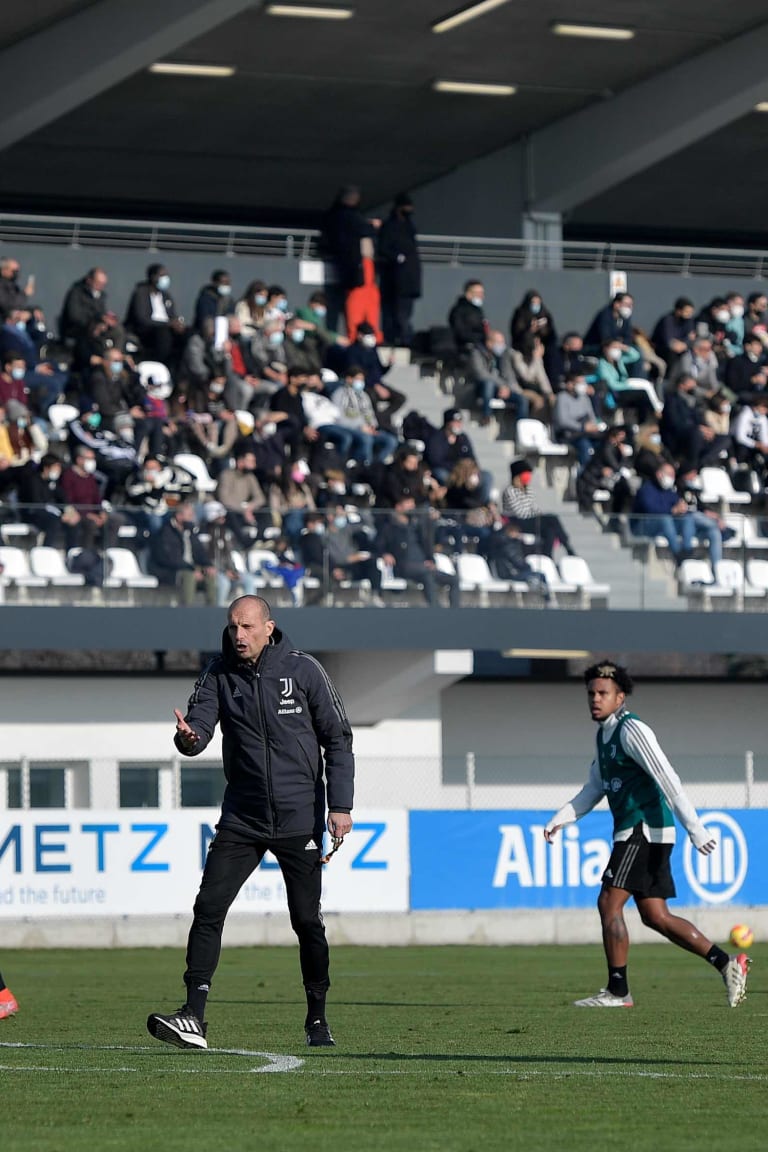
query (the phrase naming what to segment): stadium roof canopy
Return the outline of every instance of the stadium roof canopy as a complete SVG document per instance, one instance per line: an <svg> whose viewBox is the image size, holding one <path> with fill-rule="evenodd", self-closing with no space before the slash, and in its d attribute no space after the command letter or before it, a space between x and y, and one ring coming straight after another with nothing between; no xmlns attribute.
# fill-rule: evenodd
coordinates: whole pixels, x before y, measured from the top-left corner
<svg viewBox="0 0 768 1152"><path fill-rule="evenodd" d="M242 0L37 0L0 6L0 62L4 81L0 149L0 210L313 225L342 182L360 183L368 207L385 202L401 188L420 189L482 157L517 148L527 209L562 213L566 234L624 238L683 236L765 243L768 116L753 109L768 98L768 12L764 0L624 0L538 0L323 0L327 7L347 9L347 18L321 19L278 13L299 6ZM206 76L149 72L157 62L234 68L232 75ZM437 81L512 86L514 94L488 95L435 91ZM557 35L557 22L623 30L625 38ZM472 18L439 32L432 26L461 11L478 7Z"/></svg>

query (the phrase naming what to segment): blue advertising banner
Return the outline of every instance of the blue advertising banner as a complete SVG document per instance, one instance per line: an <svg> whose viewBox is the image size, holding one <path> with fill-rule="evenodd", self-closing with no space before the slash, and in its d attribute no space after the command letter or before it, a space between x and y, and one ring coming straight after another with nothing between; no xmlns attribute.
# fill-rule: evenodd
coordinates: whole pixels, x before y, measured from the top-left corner
<svg viewBox="0 0 768 1152"><path fill-rule="evenodd" d="M607 811L593 812L561 831L552 845L547 845L542 832L549 814L536 810L507 811L414 811L410 812L411 910L577 908L594 906L611 848L611 817ZM679 902L684 905L764 904L768 874L768 810L714 810L700 813L702 820L717 838L718 846L709 857L694 850L684 831L679 827L672 863Z"/></svg>

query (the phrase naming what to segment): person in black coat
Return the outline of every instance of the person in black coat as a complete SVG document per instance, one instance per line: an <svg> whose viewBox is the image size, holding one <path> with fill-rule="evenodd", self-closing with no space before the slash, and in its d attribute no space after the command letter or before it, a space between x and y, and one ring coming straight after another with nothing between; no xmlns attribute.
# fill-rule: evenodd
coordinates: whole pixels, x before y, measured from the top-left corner
<svg viewBox="0 0 768 1152"><path fill-rule="evenodd" d="M125 320L125 327L137 336L141 346L142 358L161 362L172 368L177 364L185 328L183 320L179 317L174 299L170 292L171 279L166 266L154 262L147 269L146 280L135 286L128 305Z"/></svg>
<svg viewBox="0 0 768 1152"><path fill-rule="evenodd" d="M396 198L390 215L381 226L378 239L378 266L382 305L382 324L385 343L409 348L413 340L412 316L414 302L422 295L422 271L413 216L414 206L409 193L400 193Z"/></svg>
<svg viewBox="0 0 768 1152"><path fill-rule="evenodd" d="M73 349L73 370L86 373L93 357L102 355L107 347L123 347L124 331L117 318L107 307L106 287L108 282L107 274L103 269L96 267L71 286L64 300L59 323L61 340Z"/></svg>
<svg viewBox="0 0 768 1152"><path fill-rule="evenodd" d="M206 603L213 606L217 605L217 586L215 569L210 565L207 551L197 532L194 503L183 499L159 530L150 537L148 570L163 585L180 587L183 605L192 605L198 587L202 587L205 594Z"/></svg>
<svg viewBox="0 0 768 1152"><path fill-rule="evenodd" d="M380 529L376 543L378 553L393 570L396 577L421 584L429 607L439 607L438 587L448 587L450 608L459 607L459 583L456 574L441 571L436 567L432 548L427 534L424 513L414 516L415 502L412 497L403 497L397 503L390 519Z"/></svg>
<svg viewBox="0 0 768 1152"><path fill-rule="evenodd" d="M705 422L703 413L695 399L696 381L693 376L683 375L677 380L674 393L668 396L660 420L660 430L663 443L675 460L685 459L700 467L710 461L716 460L724 438L718 436Z"/></svg>
<svg viewBox="0 0 768 1152"><path fill-rule="evenodd" d="M63 547L65 542L65 524L74 522L73 510L65 511L66 497L59 483L62 467L60 459L49 453L42 456L39 464L30 463L18 471L18 485L17 489L18 503L23 509L23 520L34 525L43 533L43 545L50 547Z"/></svg>
<svg viewBox="0 0 768 1152"><path fill-rule="evenodd" d="M751 334L744 338L744 353L728 361L725 370L725 385L735 395L740 397L764 390L768 387L768 373L766 369L766 358L760 336Z"/></svg>
<svg viewBox="0 0 768 1152"><path fill-rule="evenodd" d="M173 1015L151 1014L146 1023L152 1037L181 1048L207 1049L205 1016L208 994L219 961L222 931L228 910L242 886L271 849L282 872L292 926L298 938L301 972L306 994L305 1036L310 1047L334 1046L325 1015L329 975L329 950L320 909L324 829L334 838L334 848L351 831L354 790L354 760L351 729L340 696L325 670L313 657L297 649L272 619L270 606L263 598L247 595L230 604L220 655L210 661L195 685L185 717L176 709L176 747L183 756L195 756L206 749L218 724L222 731L223 763L227 783L216 834L209 847L188 940L185 1005Z"/></svg>
<svg viewBox="0 0 768 1152"><path fill-rule="evenodd" d="M484 285L474 278L465 283L463 293L457 300L449 313L448 320L456 346L460 354L466 357L474 346L483 346L485 342L488 326L483 310L485 295Z"/></svg>
<svg viewBox="0 0 768 1152"><path fill-rule="evenodd" d="M557 336L553 317L545 306L540 293L535 290L529 290L515 310L510 321L510 340L512 347L520 351L524 350L527 334L538 336L544 345L546 358L551 360L555 354L557 346Z"/></svg>

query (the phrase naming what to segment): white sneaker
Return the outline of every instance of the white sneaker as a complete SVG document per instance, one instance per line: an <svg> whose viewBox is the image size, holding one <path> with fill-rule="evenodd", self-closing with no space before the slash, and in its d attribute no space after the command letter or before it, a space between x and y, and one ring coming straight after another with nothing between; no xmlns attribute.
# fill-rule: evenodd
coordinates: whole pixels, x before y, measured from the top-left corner
<svg viewBox="0 0 768 1152"><path fill-rule="evenodd" d="M725 984L730 1008L736 1008L746 997L746 989L749 967L752 961L743 952L730 958L727 965L722 973L723 980Z"/></svg>
<svg viewBox="0 0 768 1152"><path fill-rule="evenodd" d="M629 993L623 997L615 996L606 989L601 989L599 993L593 996L575 1001L574 1005L579 1007L598 1008L630 1008L634 1006L633 999Z"/></svg>

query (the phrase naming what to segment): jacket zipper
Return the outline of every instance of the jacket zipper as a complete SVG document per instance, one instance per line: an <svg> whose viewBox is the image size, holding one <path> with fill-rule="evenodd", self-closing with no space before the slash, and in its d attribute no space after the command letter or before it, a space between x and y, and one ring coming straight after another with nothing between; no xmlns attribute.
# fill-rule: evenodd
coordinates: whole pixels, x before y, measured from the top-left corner
<svg viewBox="0 0 768 1152"><path fill-rule="evenodd" d="M272 816L272 833L276 833L277 821L277 814L275 809L271 765L271 755L269 739L269 733L267 724L262 691L261 673L256 670L257 694L260 714L265 743L265 752L267 783L270 808Z"/></svg>

